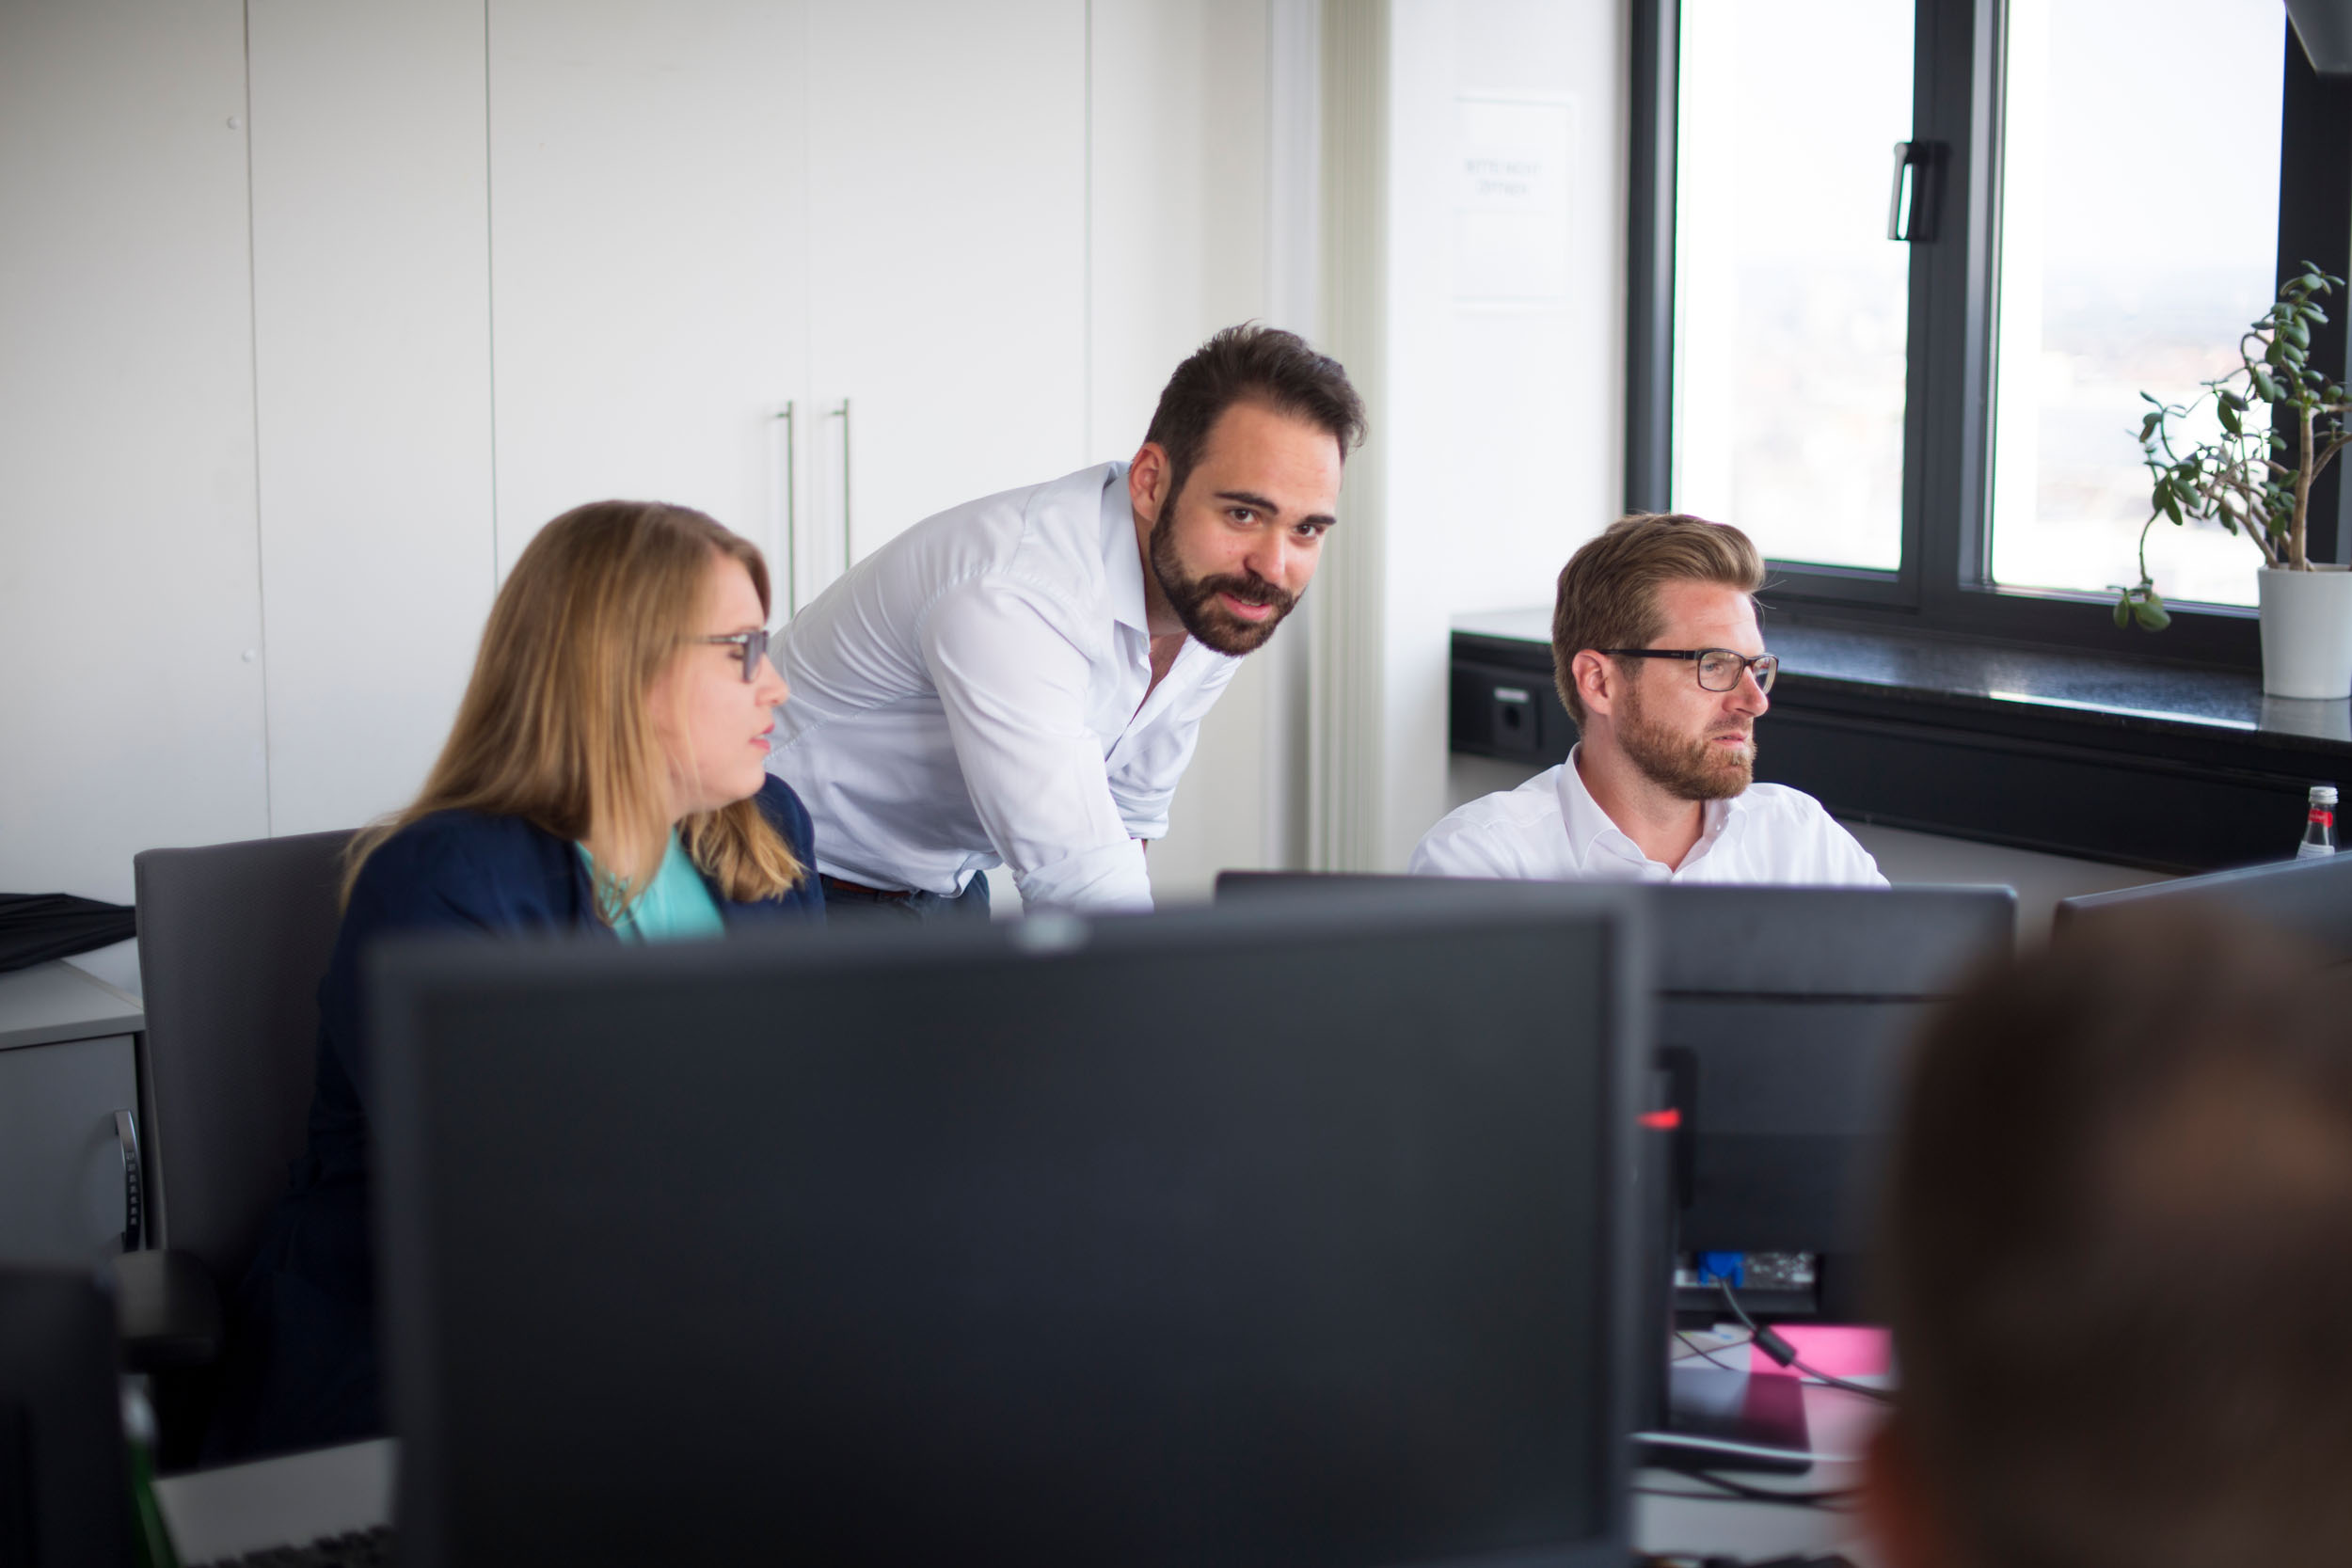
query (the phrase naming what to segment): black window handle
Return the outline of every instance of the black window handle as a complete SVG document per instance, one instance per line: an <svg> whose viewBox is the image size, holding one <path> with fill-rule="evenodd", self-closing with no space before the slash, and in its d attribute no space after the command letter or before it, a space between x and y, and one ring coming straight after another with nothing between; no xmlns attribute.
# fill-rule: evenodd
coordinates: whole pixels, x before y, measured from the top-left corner
<svg viewBox="0 0 2352 1568"><path fill-rule="evenodd" d="M1938 144L1923 141L1895 142L1886 238L1898 243L1920 243L1933 240L1932 209L1925 186Z"/></svg>

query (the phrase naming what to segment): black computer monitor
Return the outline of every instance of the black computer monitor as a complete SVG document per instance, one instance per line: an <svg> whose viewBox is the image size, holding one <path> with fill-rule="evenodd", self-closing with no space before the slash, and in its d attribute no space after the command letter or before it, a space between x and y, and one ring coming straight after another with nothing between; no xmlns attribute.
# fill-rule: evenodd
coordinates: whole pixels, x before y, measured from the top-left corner
<svg viewBox="0 0 2352 1568"><path fill-rule="evenodd" d="M2282 932L2298 935L2339 966L2352 964L2352 854L2338 855L2230 870L2061 900L2054 911L2054 934L2061 935L2087 922L2094 923L2138 910L2194 906L2217 908L2251 918Z"/></svg>
<svg viewBox="0 0 2352 1568"><path fill-rule="evenodd" d="M2002 886L1868 888L1633 883L1651 911L1655 1036L1664 1100L1679 1113L1677 1249L1683 1254L1740 1255L1736 1275L1755 1312L1855 1322L1867 1316L1856 1259L1874 1221L1874 1166L1891 1125L1902 1051L1928 1010L1973 964L2014 946L2015 893ZM1281 900L1322 893L1358 903L1465 885L1449 879L1386 876L1225 872L1216 883L1219 901ZM1709 1293L1686 1286L1682 1298L1692 1310L1709 1309Z"/></svg>
<svg viewBox="0 0 2352 1568"><path fill-rule="evenodd" d="M133 1500L119 1383L114 1302L87 1271L0 1267L0 1564L24 1568L129 1568L134 1560Z"/></svg>
<svg viewBox="0 0 2352 1568"><path fill-rule="evenodd" d="M1772 1263L1739 1273L1752 1310L1854 1323L1867 1318L1858 1261L1877 1220L1877 1168L1895 1117L1904 1053L1931 1009L1978 963L2013 948L2016 895L2009 887L1836 888L1658 884L1649 888L1657 960L1656 1041L1689 1132L1682 1148L1683 1199L1676 1243L1683 1254L1770 1255Z"/></svg>
<svg viewBox="0 0 2352 1568"><path fill-rule="evenodd" d="M508 943L387 950L375 973L382 1265L405 1548L428 1563L803 1560L1347 1564L1625 1561L1633 1230L1629 1199L1643 1013L1637 909L1607 890L1564 890L1543 911L1475 897L1412 911L1210 911L1091 923L1054 916L998 927L818 933L640 949Z"/></svg>
<svg viewBox="0 0 2352 1568"><path fill-rule="evenodd" d="M1649 911L1654 1000L1650 1105L1672 1114L1673 1129L1659 1134L1645 1213L1643 1320L1657 1336L1642 1402L1641 1451L1653 1464L1799 1470L1812 1461L1800 1387L1794 1381L1684 1364L1667 1375L1666 1340L1677 1315L1721 1318L1726 1283L1752 1315L1855 1323L1869 1317L1861 1257L1875 1215L1877 1166L1893 1122L1900 1061L1925 1013L1973 964L2014 946L2015 895L2008 887L1839 888L1631 883ZM1273 908L1406 907L1471 885L1504 892L1550 886L1377 875L1226 872L1216 881L1220 904Z"/></svg>

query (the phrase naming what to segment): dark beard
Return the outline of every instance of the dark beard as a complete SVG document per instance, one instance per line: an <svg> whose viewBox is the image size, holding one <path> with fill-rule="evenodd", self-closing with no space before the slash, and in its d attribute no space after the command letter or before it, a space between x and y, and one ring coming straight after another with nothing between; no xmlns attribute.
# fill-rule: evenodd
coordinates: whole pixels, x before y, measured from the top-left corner
<svg viewBox="0 0 2352 1568"><path fill-rule="evenodd" d="M1154 522L1150 536L1150 561L1153 575L1189 637L1221 655L1239 657L1262 647L1296 603L1296 597L1254 576L1224 575L1189 578L1176 554L1170 526L1174 506L1173 496ZM1247 622L1234 617L1216 601L1219 594L1227 594L1243 603L1271 605L1273 612L1261 622Z"/></svg>
<svg viewBox="0 0 2352 1568"><path fill-rule="evenodd" d="M1677 798L1695 802L1731 798L1743 792L1752 783L1756 747L1752 731L1747 752L1732 763L1705 738L1692 741L1649 721L1630 687L1617 728L1618 742L1627 755L1647 779Z"/></svg>

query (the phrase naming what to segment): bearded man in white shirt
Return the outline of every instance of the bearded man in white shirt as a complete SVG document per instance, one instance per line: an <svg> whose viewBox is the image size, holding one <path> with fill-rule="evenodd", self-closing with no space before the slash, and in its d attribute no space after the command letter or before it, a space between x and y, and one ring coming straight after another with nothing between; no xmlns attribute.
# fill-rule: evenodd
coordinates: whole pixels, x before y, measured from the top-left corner
<svg viewBox="0 0 2352 1568"><path fill-rule="evenodd" d="M1151 908L1143 842L1166 833L1168 806L1205 716L1246 654L1263 644L1307 587L1334 518L1345 453L1363 437L1363 409L1342 367L1290 332L1243 325L1218 333L1176 369L1136 456L951 509L916 524L840 578L785 628L778 662L794 694L780 709L770 769L792 784L816 820L815 851L831 915L986 916L988 868L1009 866L1025 907L1113 911Z"/></svg>
<svg viewBox="0 0 2352 1568"><path fill-rule="evenodd" d="M1886 885L1871 856L1810 797L1788 786L1753 783L1756 721L1767 711L1777 662L1764 647L1753 596L1764 583L1763 562L1751 541L1737 530L1679 514L1623 517L1576 552L1560 575L1553 626L1554 680L1581 736L1567 761L1513 790L1490 795L1452 812L1423 837L1409 864L1415 874L1500 879Z"/></svg>

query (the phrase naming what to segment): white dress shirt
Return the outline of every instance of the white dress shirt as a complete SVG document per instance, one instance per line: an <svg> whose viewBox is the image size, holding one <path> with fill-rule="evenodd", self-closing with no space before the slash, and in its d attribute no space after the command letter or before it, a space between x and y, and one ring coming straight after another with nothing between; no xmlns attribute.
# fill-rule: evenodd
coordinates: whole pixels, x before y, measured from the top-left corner
<svg viewBox="0 0 2352 1568"><path fill-rule="evenodd" d="M1200 723L1239 664L1188 638L1161 684L1152 689L1143 573L1122 463L1108 463L1042 484L976 500L919 522L837 580L783 631L778 662L792 692L781 707L769 768L797 790L814 817L818 869L869 886L955 895L987 867L1009 865L1025 906L1086 910L1149 910L1152 901L1141 840L1165 835L1171 795L1193 752Z"/></svg>
<svg viewBox="0 0 2352 1568"><path fill-rule="evenodd" d="M1581 780L1573 749L1568 761L1509 791L1488 795L1452 812L1422 839L1408 864L1412 874L1491 879L1886 886L1872 858L1813 798L1788 786L1756 783L1736 797L1704 803L1702 834L1677 867L1650 859L1601 809Z"/></svg>

